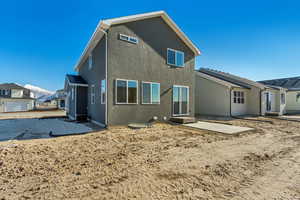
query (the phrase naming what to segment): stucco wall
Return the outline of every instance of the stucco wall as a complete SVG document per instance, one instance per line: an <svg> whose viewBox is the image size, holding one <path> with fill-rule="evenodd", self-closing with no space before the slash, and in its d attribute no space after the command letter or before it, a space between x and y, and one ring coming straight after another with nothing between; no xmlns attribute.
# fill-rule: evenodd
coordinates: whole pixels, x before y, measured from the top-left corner
<svg viewBox="0 0 300 200"><path fill-rule="evenodd" d="M78 98L87 98L87 105L82 104L82 105L86 107L87 106L87 109L88 117L92 120L102 124L105 124L105 104L101 104L101 80L105 79L105 61L106 57L105 48L105 37L103 37L92 52L93 63L93 67L89 70L88 58L84 63L82 67L81 67L79 71L79 75L88 83L89 87L88 87L86 95ZM95 104L91 104L91 86L94 85L95 87ZM112 90L112 85L110 85L108 90ZM80 108L81 111L85 108Z"/></svg>
<svg viewBox="0 0 300 200"><path fill-rule="evenodd" d="M287 93L286 104L287 102L286 107L286 109L287 113L300 112L300 97L297 102L297 94L300 93L300 91L288 91Z"/></svg>
<svg viewBox="0 0 300 200"><path fill-rule="evenodd" d="M195 75L195 114L198 115L202 115L223 116L230 116L230 89L227 87L197 75Z"/></svg>
<svg viewBox="0 0 300 200"><path fill-rule="evenodd" d="M248 114L251 115L260 115L261 107L261 89L256 87L251 87L251 89L248 94L247 103Z"/></svg>
<svg viewBox="0 0 300 200"><path fill-rule="evenodd" d="M109 125L126 124L132 122L146 122L157 116L159 120L163 120L163 117L171 118L172 114L172 89L173 85L179 85L188 86L190 90L189 94L189 108L190 116L194 116L194 68L195 62L193 53L160 17L151 19L143 20L114 26L110 28L108 45L109 47L108 72L109 76L108 84L109 88L108 93L108 117ZM117 105L115 101L115 79L121 79L138 80L139 88L139 101L138 105ZM141 104L141 81L157 82L160 83L160 88L161 101L159 105L145 105ZM171 67L166 64L167 48L183 51L185 54L185 67L181 68ZM119 40L119 34L124 34L138 38L139 44L134 44Z"/></svg>

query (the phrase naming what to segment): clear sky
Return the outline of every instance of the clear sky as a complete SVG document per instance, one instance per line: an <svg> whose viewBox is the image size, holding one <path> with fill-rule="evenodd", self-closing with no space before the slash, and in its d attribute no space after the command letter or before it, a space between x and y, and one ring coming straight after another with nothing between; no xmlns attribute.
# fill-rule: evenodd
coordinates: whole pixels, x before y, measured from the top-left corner
<svg viewBox="0 0 300 200"><path fill-rule="evenodd" d="M0 11L0 82L15 82L21 84L28 83L52 90L63 88L65 73L74 73L73 68L91 35L99 21L104 18L110 18L160 10L165 10L198 47L202 51L202 55L198 57L196 63L196 67L208 67L240 75L254 80L258 80L294 76L300 76L300 2L296 0L292 1L286 0L263 0L239 1L222 0L168 1L170 0L148 1L135 0L131 1L77 0L70 1L56 0L10 0L1 2Z"/></svg>

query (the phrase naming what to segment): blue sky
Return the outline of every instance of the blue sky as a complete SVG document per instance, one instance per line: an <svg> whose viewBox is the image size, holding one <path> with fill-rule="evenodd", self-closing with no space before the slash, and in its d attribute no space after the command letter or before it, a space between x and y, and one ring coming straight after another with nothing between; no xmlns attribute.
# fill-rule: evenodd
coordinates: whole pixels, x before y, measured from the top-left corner
<svg viewBox="0 0 300 200"><path fill-rule="evenodd" d="M196 67L208 67L240 75L254 80L258 80L294 76L300 76L300 2L287 0L283 1L272 0L232 1L228 0L218 1L211 0L181 1L160 0L156 1L114 1L86 0L63 1L53 0L49 1L31 0L22 1L12 0L1 2L0 13L0 82L16 82L20 84L33 84L51 90L63 88L65 73L74 73L73 68L100 19L130 15L159 10L165 10L202 51L202 55L198 57L196 63Z"/></svg>

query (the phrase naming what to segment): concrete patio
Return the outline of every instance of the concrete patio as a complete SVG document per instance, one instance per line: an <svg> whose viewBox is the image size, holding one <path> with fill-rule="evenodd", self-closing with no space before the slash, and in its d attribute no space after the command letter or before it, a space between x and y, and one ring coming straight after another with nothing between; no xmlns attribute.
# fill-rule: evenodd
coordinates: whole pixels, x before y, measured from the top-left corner
<svg viewBox="0 0 300 200"><path fill-rule="evenodd" d="M228 134L232 135L237 134L248 131L250 131L255 130L252 128L244 127L229 125L222 124L218 123L205 122L197 121L199 122L188 124L184 124L183 126L200 129L203 130L212 131L220 133Z"/></svg>

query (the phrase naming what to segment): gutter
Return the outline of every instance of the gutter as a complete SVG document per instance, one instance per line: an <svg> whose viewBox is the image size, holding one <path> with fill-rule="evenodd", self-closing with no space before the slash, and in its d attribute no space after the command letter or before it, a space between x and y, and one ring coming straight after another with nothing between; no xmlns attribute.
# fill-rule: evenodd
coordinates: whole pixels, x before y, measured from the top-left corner
<svg viewBox="0 0 300 200"><path fill-rule="evenodd" d="M105 55L106 53L105 58L105 125L107 128L108 124L108 94L107 96L108 92L108 75L107 77L108 73L108 42L107 33L104 29L100 28L100 31L104 33L105 37Z"/></svg>

